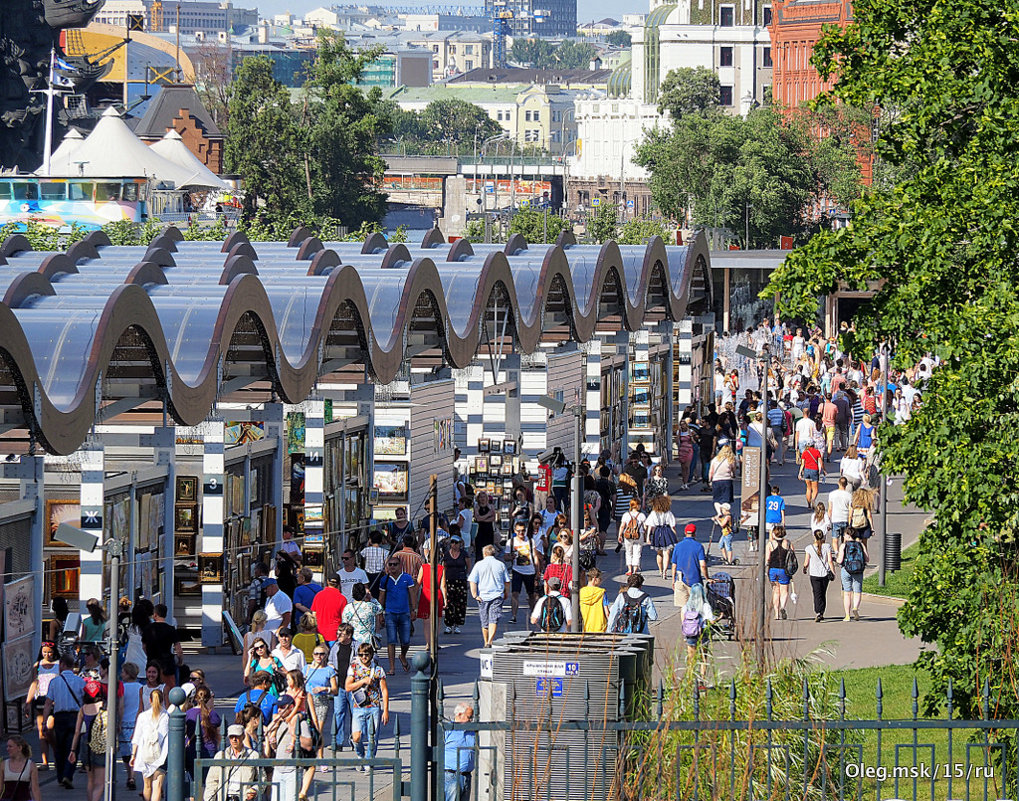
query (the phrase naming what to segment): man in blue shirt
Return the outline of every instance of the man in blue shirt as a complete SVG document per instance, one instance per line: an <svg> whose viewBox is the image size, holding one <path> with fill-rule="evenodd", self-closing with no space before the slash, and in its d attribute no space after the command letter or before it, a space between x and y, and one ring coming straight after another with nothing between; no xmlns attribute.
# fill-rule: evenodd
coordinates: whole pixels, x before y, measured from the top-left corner
<svg viewBox="0 0 1019 801"><path fill-rule="evenodd" d="M475 767L475 751L477 736L475 732L464 730L449 730L444 733L444 801L466 801L470 798L471 782L471 775ZM469 723L475 712L469 703L462 702L455 708L454 723Z"/></svg>
<svg viewBox="0 0 1019 801"><path fill-rule="evenodd" d="M705 548L695 539L696 529L695 524L688 524L684 531L685 537L673 550L671 561L675 605L680 608L684 607L689 599L690 589L694 584L705 583L708 578Z"/></svg>
<svg viewBox="0 0 1019 801"><path fill-rule="evenodd" d="M766 530L769 534L774 525L780 525L785 526L785 501L781 496L779 487L776 485L771 487L771 492L766 501L766 514L765 518Z"/></svg>
<svg viewBox="0 0 1019 801"><path fill-rule="evenodd" d="M771 429L777 444L777 454L780 465L784 465L786 414L784 409L780 407L776 401L771 401L767 416L767 420L768 424Z"/></svg>
<svg viewBox="0 0 1019 801"><path fill-rule="evenodd" d="M59 662L60 673L51 680L43 710L44 720L53 714L54 724L52 732L54 740L54 762L57 774L57 782L67 789L73 789L72 780L76 765L69 761L78 721L78 714L84 699L85 687L84 679L74 673L75 661L73 655L63 654Z"/></svg>
<svg viewBox="0 0 1019 801"><path fill-rule="evenodd" d="M299 631L300 620L306 612L310 612L315 595L323 589L321 585L313 581L313 573L310 568L304 567L298 571L298 585L295 589L293 597L294 615L294 630Z"/></svg>
<svg viewBox="0 0 1019 801"><path fill-rule="evenodd" d="M468 578L472 597L479 602L479 616L482 627L484 647L489 647L494 639L503 603L510 593L511 578L504 562L495 556L496 552L494 545L486 545L483 550L483 559L475 564Z"/></svg>
<svg viewBox="0 0 1019 801"><path fill-rule="evenodd" d="M409 672L409 664L407 658L411 636L411 609L417 610L417 587L415 579L403 571L401 560L392 555L386 562L386 573L380 583L380 603L384 606L390 668L389 675L395 674L395 646L398 639L401 647L400 660L405 672Z"/></svg>
<svg viewBox="0 0 1019 801"><path fill-rule="evenodd" d="M276 702L276 697L271 693L272 677L268 671L259 670L254 672L251 679L252 687L240 695L234 709L235 717L249 703L259 708L262 715L263 726L268 726L275 712Z"/></svg>

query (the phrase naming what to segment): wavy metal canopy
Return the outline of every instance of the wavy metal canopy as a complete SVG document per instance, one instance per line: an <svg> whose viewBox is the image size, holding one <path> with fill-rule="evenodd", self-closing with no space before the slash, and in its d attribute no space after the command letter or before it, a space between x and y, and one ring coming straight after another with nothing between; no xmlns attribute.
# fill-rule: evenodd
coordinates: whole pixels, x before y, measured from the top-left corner
<svg viewBox="0 0 1019 801"><path fill-rule="evenodd" d="M317 379L345 364L363 363L374 381L390 383L413 356L431 351L456 368L471 364L489 335L486 321L494 308L502 310L515 348L530 354L551 334L586 342L607 326L634 331L648 320L681 320L690 312L710 309L709 254L701 237L684 247L668 247L657 237L644 246L579 246L570 234L562 234L555 245L529 246L517 235L505 245L472 245L463 239L449 246L438 230L429 231L419 245L390 244L379 234L362 243L321 242L302 227L286 242L251 242L236 232L224 242L188 242L172 227L146 247L112 246L105 234L95 232L63 253L34 252L22 235L10 236L0 248L0 403L6 430L25 429L50 453L69 454L81 446L104 403L160 400L178 425L196 425L207 417L229 378L268 382L286 402L298 403L309 396Z"/></svg>

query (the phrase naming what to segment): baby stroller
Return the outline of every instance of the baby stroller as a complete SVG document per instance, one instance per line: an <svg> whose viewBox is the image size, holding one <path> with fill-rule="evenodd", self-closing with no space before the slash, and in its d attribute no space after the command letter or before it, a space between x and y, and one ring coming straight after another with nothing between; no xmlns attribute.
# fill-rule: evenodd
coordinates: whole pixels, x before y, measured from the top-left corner
<svg viewBox="0 0 1019 801"><path fill-rule="evenodd" d="M714 572L706 586L707 594L707 600L713 611L715 618L710 627L712 636L724 637L731 641L736 637L735 605L735 584L731 575L724 572Z"/></svg>

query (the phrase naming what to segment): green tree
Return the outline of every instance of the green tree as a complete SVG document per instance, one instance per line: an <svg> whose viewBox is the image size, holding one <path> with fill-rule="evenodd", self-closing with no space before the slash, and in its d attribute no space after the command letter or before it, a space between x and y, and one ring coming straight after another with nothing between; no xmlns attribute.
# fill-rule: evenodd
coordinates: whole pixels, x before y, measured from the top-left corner
<svg viewBox="0 0 1019 801"><path fill-rule="evenodd" d="M618 205L608 204L603 200L593 215L588 217L587 230L588 234L599 244L614 238L618 235L619 226L618 219Z"/></svg>
<svg viewBox="0 0 1019 801"><path fill-rule="evenodd" d="M485 239L485 224L483 220L479 219L472 219L467 221L464 227L462 237L473 243L483 243Z"/></svg>
<svg viewBox="0 0 1019 801"><path fill-rule="evenodd" d="M572 230L572 224L566 219L554 213L528 208L517 211L512 218L509 225L509 234L519 233L523 235L529 244L554 243L561 231Z"/></svg>
<svg viewBox="0 0 1019 801"><path fill-rule="evenodd" d="M590 43L571 40L563 40L555 50L554 55L554 66L563 69L587 69L597 54L596 49Z"/></svg>
<svg viewBox="0 0 1019 801"><path fill-rule="evenodd" d="M514 39L510 52L510 57L514 62L539 69L548 69L555 63L555 49L551 43L543 39L537 38L526 39L521 37Z"/></svg>
<svg viewBox="0 0 1019 801"><path fill-rule="evenodd" d="M957 713L979 715L984 681L989 685L988 709L992 715L1013 719L1017 713L1015 644L1019 635L1017 553L1019 542L1019 391L1015 382L1019 369L1019 225L1019 164L1015 157L1015 132L1019 126L1019 48L1019 18L1014 4L977 0L925 3L914 0L856 0L853 21L844 31L827 30L815 50L814 61L823 77L837 79L834 94L844 103L893 110L880 129L875 151L896 170L893 185L877 187L854 204L852 227L820 234L791 254L773 276L768 291L790 315L816 310L816 298L844 284L853 289L872 287L877 293L855 318L855 332L845 343L863 356L881 342L891 342L898 365L910 365L929 352L943 359L925 390L922 409L906 425L881 427L878 437L886 471L905 476L905 500L932 512L932 522L920 537L913 587L898 616L901 631L937 646L922 653L918 664L934 678L925 706L932 713L942 704L950 681Z"/></svg>
<svg viewBox="0 0 1019 801"><path fill-rule="evenodd" d="M609 33L606 37L606 42L613 46L624 48L629 48L631 45L631 36L626 30L617 30Z"/></svg>
<svg viewBox="0 0 1019 801"><path fill-rule="evenodd" d="M618 244L635 245L644 244L653 237L661 237L666 244L675 244L673 233L673 228L663 221L644 217L633 217L625 221L620 230L617 239Z"/></svg>
<svg viewBox="0 0 1019 801"><path fill-rule="evenodd" d="M668 112L674 120L689 114L703 113L718 109L720 101L720 83L717 74L712 70L702 67L695 68L679 68L671 70L662 82L659 91L659 102L658 106L660 113Z"/></svg>
<svg viewBox="0 0 1019 801"><path fill-rule="evenodd" d="M315 212L333 219L340 225L355 227L364 222L381 220L386 210L387 195L378 189L385 170L385 162L379 157L379 141L390 134L391 116L378 87L365 91L353 85L364 69L381 55L381 46L356 53L346 44L343 34L333 31L319 31L316 56L305 91L301 122L306 132L307 149L303 158L307 195Z"/></svg>
<svg viewBox="0 0 1019 801"><path fill-rule="evenodd" d="M432 140L443 140L459 146L480 142L501 132L501 127L481 107L458 98L431 101L420 115L421 128L425 138Z"/></svg>
<svg viewBox="0 0 1019 801"><path fill-rule="evenodd" d="M272 62L267 57L253 57L242 61L230 86L228 103L229 117L224 157L227 171L240 174L245 186L244 215L250 218L259 210L266 216L283 216L297 209L309 210L308 195L304 188L303 140L286 88L272 77Z"/></svg>

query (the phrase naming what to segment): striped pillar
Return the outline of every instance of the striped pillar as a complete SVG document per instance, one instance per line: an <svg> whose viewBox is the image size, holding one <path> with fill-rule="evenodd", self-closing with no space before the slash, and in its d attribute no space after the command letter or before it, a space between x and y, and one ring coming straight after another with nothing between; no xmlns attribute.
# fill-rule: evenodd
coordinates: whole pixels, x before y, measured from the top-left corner
<svg viewBox="0 0 1019 801"><path fill-rule="evenodd" d="M463 455L477 455L477 441L484 436L484 391L484 372L480 363L475 362L466 368L467 375L466 408L466 442Z"/></svg>
<svg viewBox="0 0 1019 801"><path fill-rule="evenodd" d="M513 440L519 444L521 436L521 395L520 388L521 366L521 356L515 353L507 356L502 360L502 368L504 372L504 381L516 383L516 389L509 391L504 395L505 403L504 431L506 440Z"/></svg>
<svg viewBox="0 0 1019 801"><path fill-rule="evenodd" d="M104 455L104 447L100 444L91 441L82 448L80 496L80 528L97 537L98 545L93 552L80 551L80 570L79 597L82 613L86 602L91 598L103 599L103 548Z"/></svg>
<svg viewBox="0 0 1019 801"><path fill-rule="evenodd" d="M324 447L325 404L322 398L312 398L304 403L306 416L305 425L305 542L315 543L317 537L320 542L323 535ZM321 581L321 573L315 579Z"/></svg>
<svg viewBox="0 0 1019 801"><path fill-rule="evenodd" d="M483 432L482 436L491 440L497 440L501 443L505 437L506 429L506 394L502 392L494 394L488 394L483 392L482 425ZM496 385L504 381L506 373L501 362L495 375L485 363L483 371L484 386L489 387Z"/></svg>
<svg viewBox="0 0 1019 801"><path fill-rule="evenodd" d="M41 455L22 455L19 463L20 495L22 500L31 501L34 505L31 528L29 571L35 578L33 600L33 609L43 610L45 571L44 543L48 534L48 521L45 516L45 457ZM41 627L37 626L32 647L33 653L38 652L41 639L40 635Z"/></svg>
<svg viewBox="0 0 1019 801"><path fill-rule="evenodd" d="M582 346L585 356L585 417L583 451L590 459L593 465L601 451L601 363L602 357L601 340L596 337Z"/></svg>
<svg viewBox="0 0 1019 801"><path fill-rule="evenodd" d="M693 402L693 384L692 361L693 324L691 320L686 319L678 323L673 324L674 331L673 336L677 346L674 350L675 357L678 361L677 369L676 404L676 419L678 420L684 408Z"/></svg>
<svg viewBox="0 0 1019 801"><path fill-rule="evenodd" d="M272 538L274 547L278 547L282 540L283 510L283 478L286 455L286 438L284 410L283 403L264 403L264 418L266 422L266 437L276 443L272 464L272 478L271 482L272 494L270 503L276 508L276 528Z"/></svg>
<svg viewBox="0 0 1019 801"><path fill-rule="evenodd" d="M522 438L521 454L532 459L547 447L548 410L537 404L538 398L545 396L548 392L547 369L547 355L540 351L528 356L523 357L519 374L520 408L520 427Z"/></svg>
<svg viewBox="0 0 1019 801"><path fill-rule="evenodd" d="M201 555L219 555L219 571L224 569L223 553L224 543L224 475L225 469L224 446L224 423L221 419L207 420L203 426L203 473L204 477L202 505ZM220 646L223 642L222 618L223 604L223 583L202 584L202 645L209 647ZM204 560L200 558L198 569L202 569Z"/></svg>
<svg viewBox="0 0 1019 801"><path fill-rule="evenodd" d="M454 380L454 446L460 448L463 454L466 454L467 432L468 380L469 370L465 369L454 368L450 371Z"/></svg>
<svg viewBox="0 0 1019 801"><path fill-rule="evenodd" d="M155 465L167 468L163 490L163 539L161 549L164 558L159 568L162 575L162 587L161 602L167 606L169 619L174 619L174 563L175 543L174 539L175 489L176 478L175 471L176 428L172 426L155 428L153 438L153 457ZM134 497L131 504L132 512L132 537L130 546L125 542L124 556L128 560L127 579L127 587L135 587L134 554L134 545L137 541L138 524L148 524L138 520L138 501Z"/></svg>

